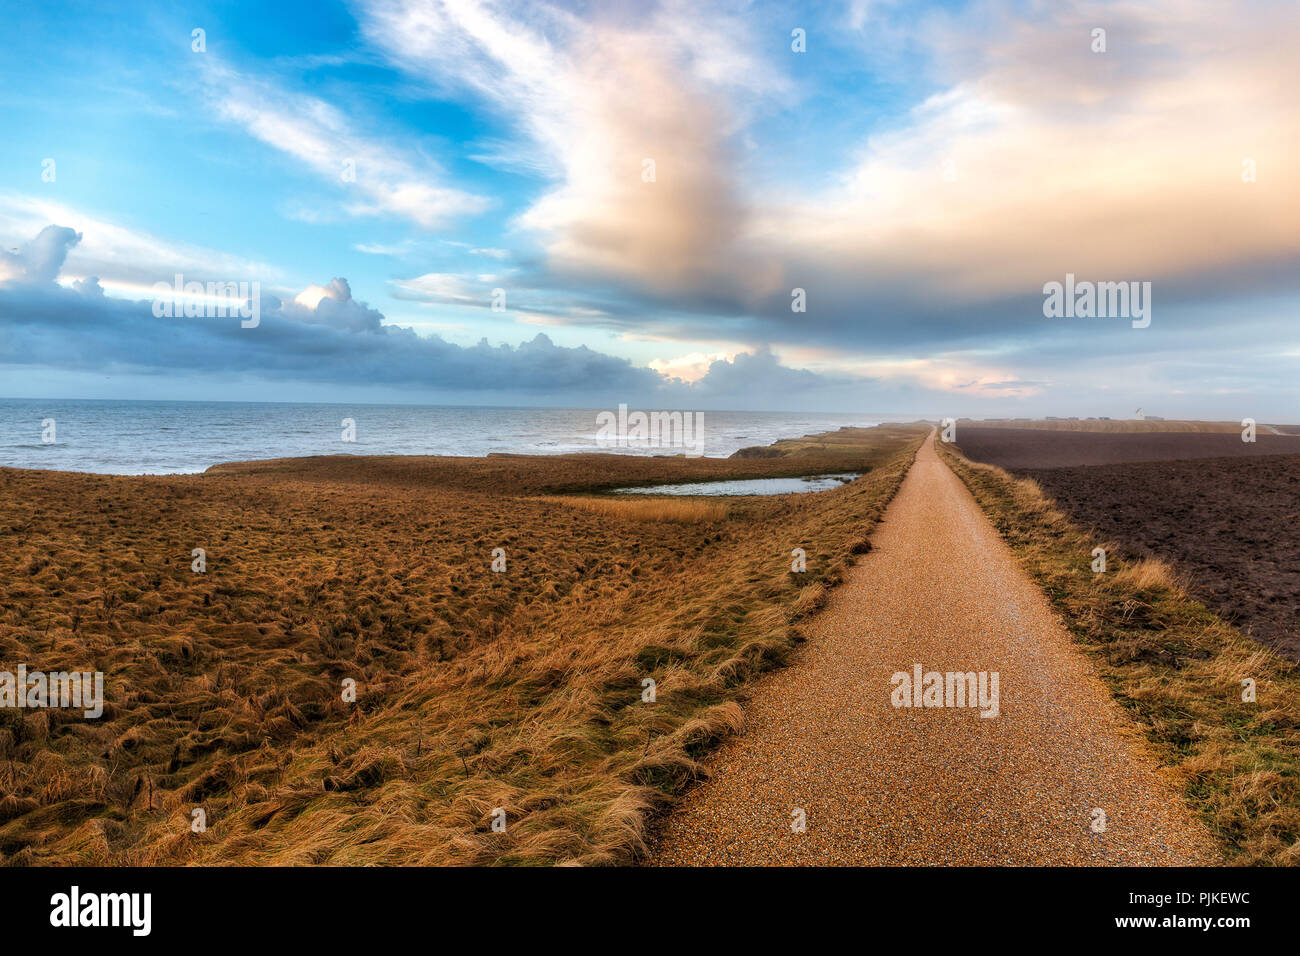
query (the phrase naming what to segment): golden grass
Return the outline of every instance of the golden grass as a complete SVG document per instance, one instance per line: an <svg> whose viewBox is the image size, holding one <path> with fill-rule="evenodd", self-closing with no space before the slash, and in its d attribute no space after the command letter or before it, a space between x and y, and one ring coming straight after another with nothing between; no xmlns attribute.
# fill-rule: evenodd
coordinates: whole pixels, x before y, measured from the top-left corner
<svg viewBox="0 0 1300 956"><path fill-rule="evenodd" d="M1175 591L1185 589L1174 569L1165 562L1157 558L1146 557L1137 559L1125 565L1115 572L1116 583L1131 590L1140 592L1154 590ZM1108 554L1118 552L1118 548L1113 546L1106 550Z"/></svg>
<svg viewBox="0 0 1300 956"><path fill-rule="evenodd" d="M661 521L694 524L709 523L719 521L726 517L729 509L728 503L687 498L647 497L630 498L566 496L546 496L541 500L617 519L636 521Z"/></svg>
<svg viewBox="0 0 1300 956"><path fill-rule="evenodd" d="M971 462L945 445L939 449L1051 600L1082 648L1088 653L1117 700L1145 734L1155 754L1180 783L1188 799L1220 839L1229 862L1250 865L1300 865L1300 667L1245 638L1190 596L1171 569L1158 561L1131 559L1116 545L1096 541L1070 521L1039 488L996 467ZM1108 549L1106 574L1091 572L1091 550L1098 545ZM1243 681L1255 681L1255 702L1243 701Z"/></svg>
<svg viewBox="0 0 1300 956"><path fill-rule="evenodd" d="M828 493L734 502L721 521L612 520L609 514L553 504L544 497L640 482L799 474L832 469L820 458L730 461L593 456L471 459L334 457L231 465L198 477L134 478L0 470L0 668L103 670L107 704L99 721L64 711L0 711L0 862L15 864L529 864L625 862L643 852L647 820L700 774L699 758L742 724L737 699L752 676L780 662L799 637L799 622L842 577L898 486L925 431L882 428L836 459L866 477ZM807 574L789 570L794 547L807 551ZM207 573L189 570L194 547L207 550ZM508 553L505 573L490 571L492 548ZM207 832L191 832L193 809L207 812ZM357 681L357 703L342 700L343 679ZM497 808L507 813L504 834L490 827ZM657 682L654 703L642 700L646 678Z"/></svg>
<svg viewBox="0 0 1300 956"><path fill-rule="evenodd" d="M833 432L781 440L767 446L753 446L742 449L733 455L732 459L804 458L815 455L834 459L859 455L864 442L870 444L878 441L881 434L899 433L906 434L919 429L928 429L930 425L923 422L908 424L885 424L869 428L853 427L843 427Z"/></svg>

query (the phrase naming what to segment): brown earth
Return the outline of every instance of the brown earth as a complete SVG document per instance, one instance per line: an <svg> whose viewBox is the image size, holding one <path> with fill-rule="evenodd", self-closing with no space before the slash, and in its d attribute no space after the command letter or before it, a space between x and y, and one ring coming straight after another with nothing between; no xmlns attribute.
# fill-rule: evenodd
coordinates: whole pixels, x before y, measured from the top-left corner
<svg viewBox="0 0 1300 956"><path fill-rule="evenodd" d="M1300 660L1300 455L1138 463L1044 470L1023 468L1018 474L1033 478L1078 524L1095 529L1098 543L1117 541L1134 554L1164 558L1189 578L1189 589L1236 627L1294 660Z"/></svg>
<svg viewBox="0 0 1300 956"><path fill-rule="evenodd" d="M1241 430L1240 422L1223 422L1150 418L1128 420L1122 419L1075 418L1037 419L1020 418L1010 419L973 419L961 418L958 427L971 427L1032 430L1067 431L1098 433L1148 433L1155 432L1226 433L1239 434ZM1284 431L1289 427L1261 424L1258 430L1277 434L1274 428Z"/></svg>
<svg viewBox="0 0 1300 956"><path fill-rule="evenodd" d="M1152 431L1139 433L1072 431L1040 428L987 427L957 423L956 443L969 458L1012 470L1069 467L1133 462L1230 457L1254 457L1283 454L1300 454L1300 436L1269 434L1260 426L1254 443L1242 442L1239 428L1231 433L1162 432Z"/></svg>
<svg viewBox="0 0 1300 956"><path fill-rule="evenodd" d="M971 459L1009 469L1020 476L1033 478L1076 524L1093 529L1099 545L1113 542L1135 556L1165 559L1187 578L1187 589L1244 632L1294 660L1300 660L1300 492L1300 437L1266 433L1262 425L1253 444L1241 441L1240 435L1186 432L1130 434L958 426L956 445Z"/></svg>
<svg viewBox="0 0 1300 956"><path fill-rule="evenodd" d="M0 710L0 862L11 864L401 864L626 861L641 851L646 817L697 774L697 758L738 725L737 693L747 679L783 658L799 637L798 623L841 577L899 483L924 430L886 427L862 436L855 450L766 461L616 456L441 458L327 457L225 465L195 476L130 477L0 469L0 669L103 671L106 709L97 721L66 709ZM825 493L716 501L697 509L653 508L654 498L593 509L589 495L569 506L544 497L638 483L844 471L866 471L860 480ZM806 549L807 574L791 574L791 551ZM190 570L194 548L206 549L206 573ZM491 551L505 548L507 571L493 573ZM646 678L658 682L657 703L642 701ZM344 679L357 681L356 703L341 699ZM190 829L195 808L206 811L207 831ZM505 811L506 832L491 829L496 808Z"/></svg>

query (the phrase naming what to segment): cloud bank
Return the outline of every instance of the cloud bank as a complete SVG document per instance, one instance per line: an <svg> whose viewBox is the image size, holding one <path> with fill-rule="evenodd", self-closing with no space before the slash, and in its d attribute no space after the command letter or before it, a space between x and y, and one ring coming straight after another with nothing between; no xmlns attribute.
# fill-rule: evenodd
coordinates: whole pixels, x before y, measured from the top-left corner
<svg viewBox="0 0 1300 956"><path fill-rule="evenodd" d="M516 346L479 343L467 348L384 322L384 315L354 297L344 277L309 287L290 300L262 295L260 324L244 329L238 317L156 317L152 301L108 298L94 278L63 285L57 281L61 265L83 236L68 227L49 225L19 252L3 254L6 277L0 284L0 365L166 376L235 372L279 384L298 381L357 388L403 386L428 392L512 392L553 401L559 396L613 399L636 397L682 402L733 401L779 388L783 391L817 389L836 384L811 373L785 368L768 350L714 362L700 380L691 384L586 347L560 347L542 333Z"/></svg>

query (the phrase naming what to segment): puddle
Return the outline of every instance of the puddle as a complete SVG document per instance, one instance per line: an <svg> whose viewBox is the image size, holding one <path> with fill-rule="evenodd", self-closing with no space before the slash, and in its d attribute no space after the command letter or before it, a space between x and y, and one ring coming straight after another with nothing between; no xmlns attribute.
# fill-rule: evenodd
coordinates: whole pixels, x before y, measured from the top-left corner
<svg viewBox="0 0 1300 956"><path fill-rule="evenodd" d="M615 493L628 494L649 494L683 496L725 496L794 494L817 492L836 488L859 477L860 473L837 474L790 478L774 478L713 481L617 489Z"/></svg>

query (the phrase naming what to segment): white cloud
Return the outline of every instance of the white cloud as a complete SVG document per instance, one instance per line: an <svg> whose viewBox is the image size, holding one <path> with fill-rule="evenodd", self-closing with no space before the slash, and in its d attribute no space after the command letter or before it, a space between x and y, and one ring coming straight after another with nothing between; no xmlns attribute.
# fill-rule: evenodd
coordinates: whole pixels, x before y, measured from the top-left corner
<svg viewBox="0 0 1300 956"><path fill-rule="evenodd" d="M378 0L363 6L361 21L366 36L409 72L440 88L469 89L518 122L523 140L492 147L497 161L543 169L557 182L519 217L518 224L541 235L551 268L575 276L594 274L632 280L650 288L689 290L716 279L720 262L733 262L744 253L732 248L743 224L729 140L741 125L747 102L780 95L789 85L771 64L757 61L752 27L743 16L712 11L705 18L681 1L662 4L640 18L595 14L586 22L555 6L538 3L510 11L504 4ZM646 159L655 163L655 182L642 181Z"/></svg>
<svg viewBox="0 0 1300 956"><path fill-rule="evenodd" d="M645 331L669 331L729 316L744 316L748 340L814 344L835 339L930 342L962 331L993 338L1013 328L1038 334L1031 302L1042 283L1067 271L1106 278L1154 280L1166 306L1189 284L1255 290L1263 269L1300 258L1300 194L1285 171L1300 148L1300 126L1291 121L1293 90L1279 81L1299 51L1283 27L1288 7L1266 0L1231 9L1201 0L1119 5L1086 3L1030 6L995 0L924 14L892 2L854 3L839 19L927 62L933 95L864 140L827 156L824 181L781 192L749 179L733 139L755 111L781 101L788 85L779 62L757 61L753 22L741 23L728 9L675 2L582 19L551 5L374 0L362 6L362 32L404 69L441 89L472 90L516 122L522 135L501 149L532 153L555 181L517 220L540 237L554 281L583 289L614 282L646 303ZM871 116L876 106L836 88L843 112ZM1110 28L1107 53L1091 53L1091 28L1101 22ZM791 315L791 287L808 288L808 314ZM1249 156L1260 164L1259 183L1241 183L1241 162ZM641 182L641 162L655 160L656 183ZM1280 266L1267 281L1284 282Z"/></svg>
<svg viewBox="0 0 1300 956"><path fill-rule="evenodd" d="M69 251L82 240L82 235L71 228L49 225L39 232L34 239L12 252L0 251L0 280L42 283L51 283L59 275Z"/></svg>
<svg viewBox="0 0 1300 956"><path fill-rule="evenodd" d="M445 184L445 173L428 159L419 159L400 146L367 138L356 132L340 110L321 99L282 90L270 84L238 76L223 67L210 66L207 73L208 91L222 117L245 128L252 136L297 159L338 188L343 195L342 208L352 216L393 215L404 217L427 229L439 228L458 218L479 213L491 207L492 200ZM298 213L309 221L317 212L308 208Z"/></svg>
<svg viewBox="0 0 1300 956"><path fill-rule="evenodd" d="M722 352L708 353L696 351L670 359L655 359L649 362L648 366L666 377L681 379L686 382L694 382L703 378L708 372L711 365L717 361L731 361L735 359L736 352Z"/></svg>
<svg viewBox="0 0 1300 956"><path fill-rule="evenodd" d="M1070 4L1030 11L1003 3L980 3L967 12L926 20L918 33L949 82L893 128L870 137L836 185L767 210L758 229L783 249L782 260L815 263L826 281L861 288L865 306L874 286L910 284L912 298L955 303L1030 292L1065 271L1114 279L1174 279L1241 266L1242 273L1269 258L1300 256L1300 194L1285 176L1244 185L1241 178L1243 158L1275 171L1300 150L1300 125L1290 121L1294 91L1278 81L1300 50L1277 35L1282 6L1264 2L1237 7L1170 1L1139 5ZM1091 52L1090 28L1102 22L1110 29L1107 53Z"/></svg>
<svg viewBox="0 0 1300 956"><path fill-rule="evenodd" d="M59 223L83 235L83 239L70 249L60 274L69 279L97 276L105 289L142 296L157 281L170 281L177 271L194 280L258 280L268 284L283 281L283 272L269 264L214 249L159 236L115 223L57 202L16 194L0 194L0 245L13 249L51 223Z"/></svg>
<svg viewBox="0 0 1300 956"><path fill-rule="evenodd" d="M397 243L386 244L382 243L356 243L351 247L355 250L369 255L403 256L409 253L413 247L412 240L404 240Z"/></svg>
<svg viewBox="0 0 1300 956"><path fill-rule="evenodd" d="M393 281L395 293L399 298L404 298L439 303L459 303L486 307L490 305L490 297L488 292L480 287L472 284L465 278L457 274L443 273L428 273L416 277Z"/></svg>

